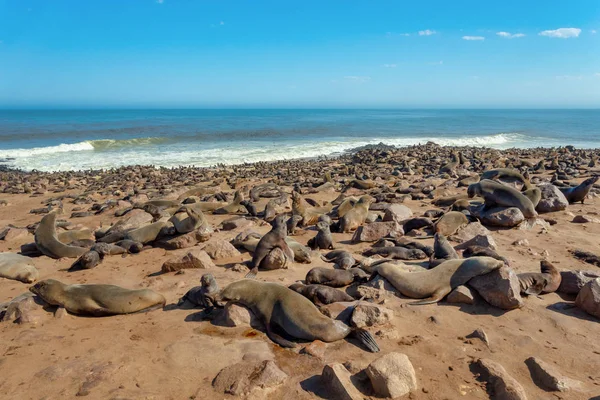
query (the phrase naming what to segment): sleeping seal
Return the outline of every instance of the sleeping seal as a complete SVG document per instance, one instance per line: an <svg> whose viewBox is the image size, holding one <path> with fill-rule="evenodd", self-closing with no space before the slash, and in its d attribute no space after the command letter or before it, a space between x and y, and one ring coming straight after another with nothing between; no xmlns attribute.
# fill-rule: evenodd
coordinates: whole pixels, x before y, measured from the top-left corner
<svg viewBox="0 0 600 400"><path fill-rule="evenodd" d="M560 273L556 267L545 259L540 262L541 273L523 273L517 274L520 286L520 290L522 294L535 295L542 293L551 293L556 291L560 285L562 278Z"/></svg>
<svg viewBox="0 0 600 400"><path fill-rule="evenodd" d="M369 276L366 272L359 268L351 268L347 270L339 269L332 269L320 267L315 267L308 272L305 278L306 283L311 284L321 284L333 287L341 287L349 285L354 282L365 282Z"/></svg>
<svg viewBox="0 0 600 400"><path fill-rule="evenodd" d="M19 254L11 253L0 253L0 277L11 279L26 283L31 283L36 281L40 274L33 264L31 258Z"/></svg>
<svg viewBox="0 0 600 400"><path fill-rule="evenodd" d="M366 331L352 328L340 321L334 320L322 314L310 300L290 289L275 283L261 282L254 280L245 279L230 284L216 296L216 301L230 301L239 303L251 309L254 314L263 321L268 337L276 343L283 347L295 347L296 344L285 338L286 335L290 340L298 339L311 341L318 340L326 342L334 342L345 338L353 333L357 334L359 340L372 352L378 352L379 348L370 333Z"/></svg>

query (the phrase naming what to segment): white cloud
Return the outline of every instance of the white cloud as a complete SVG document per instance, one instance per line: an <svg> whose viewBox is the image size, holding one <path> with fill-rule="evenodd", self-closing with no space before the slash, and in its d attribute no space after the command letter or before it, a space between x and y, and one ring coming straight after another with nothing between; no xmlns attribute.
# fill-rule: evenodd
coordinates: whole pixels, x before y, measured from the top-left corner
<svg viewBox="0 0 600 400"><path fill-rule="evenodd" d="M437 33L436 31L427 29L428 30L423 30L418 32L419 35L422 36L428 36L433 35Z"/></svg>
<svg viewBox="0 0 600 400"><path fill-rule="evenodd" d="M164 0L156 0L156 3L161 4L165 3L164 2Z"/></svg>
<svg viewBox="0 0 600 400"><path fill-rule="evenodd" d="M498 36L511 39L516 38L520 38L526 36L525 34L521 33L512 34L508 32L497 32L496 35L498 35Z"/></svg>
<svg viewBox="0 0 600 400"><path fill-rule="evenodd" d="M579 36L582 30L578 28L560 28L555 30L546 30L539 33L539 35L554 38L560 38L564 39L571 38L575 38Z"/></svg>
<svg viewBox="0 0 600 400"><path fill-rule="evenodd" d="M598 32L594 29L593 28L590 32L592 33L590 34L595 34Z"/></svg>
<svg viewBox="0 0 600 400"><path fill-rule="evenodd" d="M410 33L402 33L386 32L386 36L388 37L399 36L406 37L410 36Z"/></svg>
<svg viewBox="0 0 600 400"><path fill-rule="evenodd" d="M344 79L355 82L363 83L371 80L371 77L367 76L345 76Z"/></svg>
<svg viewBox="0 0 600 400"><path fill-rule="evenodd" d="M383 67L388 68L396 68L397 66L397 64L383 64Z"/></svg>
<svg viewBox="0 0 600 400"><path fill-rule="evenodd" d="M469 41L481 41L485 40L485 37L481 36L463 36L462 39Z"/></svg>

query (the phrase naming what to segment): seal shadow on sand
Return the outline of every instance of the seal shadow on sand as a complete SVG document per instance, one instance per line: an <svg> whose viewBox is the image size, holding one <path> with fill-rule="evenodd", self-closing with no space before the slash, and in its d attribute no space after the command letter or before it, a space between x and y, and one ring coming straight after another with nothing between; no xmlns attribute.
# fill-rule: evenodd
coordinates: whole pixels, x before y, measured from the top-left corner
<svg viewBox="0 0 600 400"><path fill-rule="evenodd" d="M302 389L322 399L331 399L332 397L331 392L327 390L327 385L323 385L322 375L314 375L304 380L299 382ZM350 376L350 379L354 386L365 396L369 397L374 395L373 391L370 387L369 383L369 379L364 370Z"/></svg>
<svg viewBox="0 0 600 400"><path fill-rule="evenodd" d="M564 302L558 302L547 306L546 309L562 314L567 316L576 318L587 321L599 323L598 319L593 317L577 307L574 303Z"/></svg>

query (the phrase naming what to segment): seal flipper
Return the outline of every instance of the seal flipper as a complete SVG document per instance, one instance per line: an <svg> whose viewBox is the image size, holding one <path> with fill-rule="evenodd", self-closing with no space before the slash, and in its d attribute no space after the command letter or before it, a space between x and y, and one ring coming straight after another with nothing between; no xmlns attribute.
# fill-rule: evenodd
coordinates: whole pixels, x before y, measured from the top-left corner
<svg viewBox="0 0 600 400"><path fill-rule="evenodd" d="M280 346L286 348L293 348L297 346L297 344L286 339L281 336L273 331L273 330L267 322L266 327L266 332L268 337L274 342Z"/></svg>
<svg viewBox="0 0 600 400"><path fill-rule="evenodd" d="M355 337L359 340L361 344L367 348L371 352L376 353L380 351L380 349L377 343L371 333L363 329L355 329L353 332Z"/></svg>
<svg viewBox="0 0 600 400"><path fill-rule="evenodd" d="M255 267L250 270L245 276L246 279L252 279L256 278L258 271L258 267L255 266Z"/></svg>
<svg viewBox="0 0 600 400"><path fill-rule="evenodd" d="M410 305L424 305L437 303L443 299L446 295L450 293L451 290L447 290L443 289L439 290L434 293L429 297L415 302L407 303Z"/></svg>

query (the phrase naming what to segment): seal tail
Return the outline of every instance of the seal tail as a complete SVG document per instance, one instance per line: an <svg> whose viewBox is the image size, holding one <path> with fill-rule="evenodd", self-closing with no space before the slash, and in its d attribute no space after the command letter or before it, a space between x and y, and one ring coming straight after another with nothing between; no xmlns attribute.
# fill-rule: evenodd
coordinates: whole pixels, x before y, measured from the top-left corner
<svg viewBox="0 0 600 400"><path fill-rule="evenodd" d="M357 329L353 331L355 336L365 348L366 347L370 352L376 353L380 351L380 349L377 343L371 333L363 329Z"/></svg>

